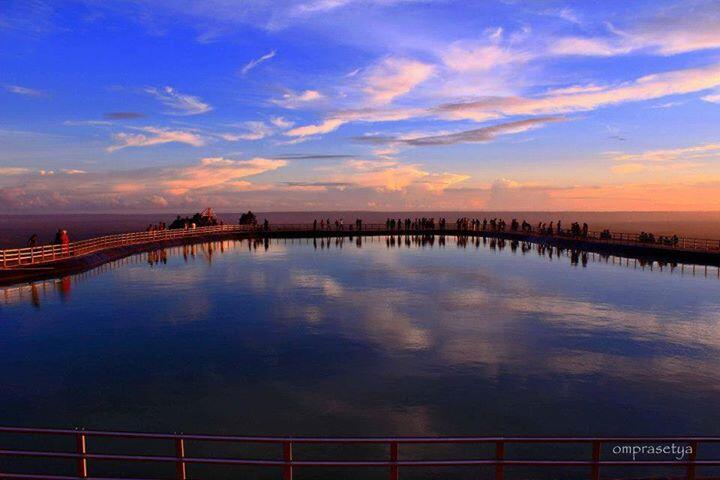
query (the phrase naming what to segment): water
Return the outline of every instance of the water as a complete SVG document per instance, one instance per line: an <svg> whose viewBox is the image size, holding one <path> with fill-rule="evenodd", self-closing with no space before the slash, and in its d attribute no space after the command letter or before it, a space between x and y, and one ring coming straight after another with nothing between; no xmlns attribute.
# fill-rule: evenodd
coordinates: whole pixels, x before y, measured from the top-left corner
<svg viewBox="0 0 720 480"><path fill-rule="evenodd" d="M414 239L377 237L354 241L273 240L266 245L240 241L206 244L139 255L72 278L0 290L0 424L12 425L206 433L328 435L641 435L716 434L720 416L720 286L717 270L643 266L632 260L590 256L571 258L570 253L471 241L465 244L451 237L422 245Z"/></svg>

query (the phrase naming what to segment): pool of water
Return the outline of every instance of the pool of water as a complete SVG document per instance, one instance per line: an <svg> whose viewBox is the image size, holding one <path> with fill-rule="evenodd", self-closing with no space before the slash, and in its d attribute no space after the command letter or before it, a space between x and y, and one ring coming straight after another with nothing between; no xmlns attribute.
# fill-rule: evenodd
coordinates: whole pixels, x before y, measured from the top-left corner
<svg viewBox="0 0 720 480"><path fill-rule="evenodd" d="M142 254L73 277L0 290L0 423L14 425L213 433L333 435L564 435L717 434L720 413L720 280L716 269L646 265L631 260L489 241L446 238L377 237L360 240L271 240L267 245L241 241L201 244Z"/></svg>

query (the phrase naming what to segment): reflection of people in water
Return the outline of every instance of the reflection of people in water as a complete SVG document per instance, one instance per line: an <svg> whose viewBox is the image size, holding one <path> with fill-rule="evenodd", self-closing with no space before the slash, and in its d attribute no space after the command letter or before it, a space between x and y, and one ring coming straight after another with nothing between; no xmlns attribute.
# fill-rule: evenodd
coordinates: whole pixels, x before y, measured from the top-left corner
<svg viewBox="0 0 720 480"><path fill-rule="evenodd" d="M65 300L69 299L69 297L71 290L71 277L67 276L61 278L57 285L61 300Z"/></svg>
<svg viewBox="0 0 720 480"><path fill-rule="evenodd" d="M32 283L30 289L31 287L31 302L34 307L39 307L40 305L40 301L39 292L36 284Z"/></svg>

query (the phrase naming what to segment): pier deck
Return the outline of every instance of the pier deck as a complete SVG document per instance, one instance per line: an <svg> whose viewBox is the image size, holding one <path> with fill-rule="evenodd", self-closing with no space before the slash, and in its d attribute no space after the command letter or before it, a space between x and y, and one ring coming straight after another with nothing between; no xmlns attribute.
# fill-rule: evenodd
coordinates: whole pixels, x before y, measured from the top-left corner
<svg viewBox="0 0 720 480"><path fill-rule="evenodd" d="M720 240L681 237L673 244L658 242L651 243L640 241L639 234L625 233L612 233L610 238L604 238L600 232L589 231L587 236L553 235L507 230L459 229L455 228L411 229L400 228L390 229L384 224L364 224L360 230L353 227L316 229L312 224L277 224L266 229L241 225L223 225L185 230L164 230L111 235L59 245L43 245L34 247L0 250L0 284L14 283L39 278L45 278L79 272L130 255L154 248L228 238L304 238L373 236L440 235L496 238L511 241L536 243L561 248L673 263L720 266Z"/></svg>

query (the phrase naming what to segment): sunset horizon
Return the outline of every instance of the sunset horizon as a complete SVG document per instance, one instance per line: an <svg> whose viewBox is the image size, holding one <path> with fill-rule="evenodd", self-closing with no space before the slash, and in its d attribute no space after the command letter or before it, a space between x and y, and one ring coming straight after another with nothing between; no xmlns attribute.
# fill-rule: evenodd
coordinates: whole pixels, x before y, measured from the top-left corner
<svg viewBox="0 0 720 480"><path fill-rule="evenodd" d="M608 3L566 2L461 4L447 1L371 0L309 0L239 3L228 0L189 2L184 9L173 1L110 1L22 2L12 0L0 10L0 103L3 113L0 128L0 197L5 213L195 211L210 205L219 211L244 210L278 211L347 210L720 211L720 58L719 9L717 1L636 2L630 14Z"/></svg>

